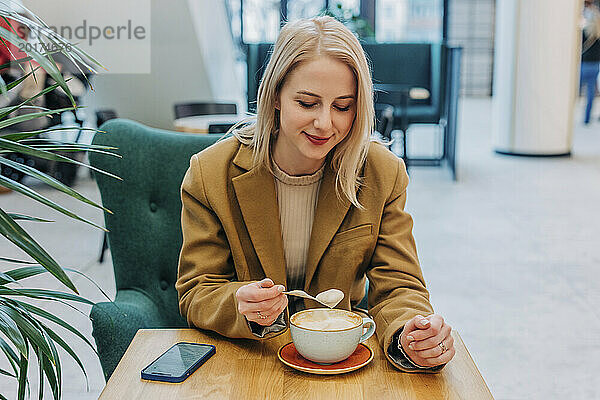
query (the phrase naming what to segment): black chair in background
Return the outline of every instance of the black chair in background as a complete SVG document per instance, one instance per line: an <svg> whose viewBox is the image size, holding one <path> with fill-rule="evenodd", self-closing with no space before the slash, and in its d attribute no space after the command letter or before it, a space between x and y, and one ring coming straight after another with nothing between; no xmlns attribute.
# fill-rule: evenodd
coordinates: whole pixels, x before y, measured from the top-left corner
<svg viewBox="0 0 600 400"><path fill-rule="evenodd" d="M96 123L97 127L99 127L105 122L109 120L118 118L117 112L115 110L111 109L106 109L102 110L98 110L96 113Z"/></svg>
<svg viewBox="0 0 600 400"><path fill-rule="evenodd" d="M384 138L391 141L391 133L393 129L395 107L389 104L377 103L375 105L376 127L376 131Z"/></svg>
<svg viewBox="0 0 600 400"><path fill-rule="evenodd" d="M107 121L109 120L118 118L117 112L112 109L106 109L102 110L98 110L96 113L96 123L98 128ZM108 248L107 233L105 232L103 236L103 242L102 244L98 262L103 264L105 252Z"/></svg>
<svg viewBox="0 0 600 400"><path fill-rule="evenodd" d="M460 85L460 74L461 48L449 46L445 43L383 43L379 44L363 44L363 48L368 55L373 65L373 77L376 102L394 105L394 121L392 130L402 131L402 157L408 166L426 165L439 166L445 163L449 166L454 180L456 180L456 154L455 150L457 133L458 104ZM441 151L429 157L410 157L407 153L407 139L409 127L415 124L431 124L440 126Z"/></svg>
<svg viewBox="0 0 600 400"><path fill-rule="evenodd" d="M174 105L175 119L183 118L193 116L226 114L237 114L237 105L234 103L178 103Z"/></svg>
<svg viewBox="0 0 600 400"><path fill-rule="evenodd" d="M271 54L274 45L271 43L258 43L254 44L247 44L245 47L247 66L247 110L250 112L256 112L256 101L259 84Z"/></svg>

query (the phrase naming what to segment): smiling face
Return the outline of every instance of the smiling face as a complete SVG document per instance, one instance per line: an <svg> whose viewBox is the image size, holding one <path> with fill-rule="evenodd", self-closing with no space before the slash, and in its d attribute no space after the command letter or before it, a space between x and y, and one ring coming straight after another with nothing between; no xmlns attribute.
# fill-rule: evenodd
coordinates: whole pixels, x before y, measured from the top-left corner
<svg viewBox="0 0 600 400"><path fill-rule="evenodd" d="M338 60L328 57L320 57L302 63L287 76L281 90L276 106L280 111L280 129L273 148L273 159L282 170L291 175L303 175L313 173L321 167L328 153L347 136L352 126L356 113L356 100L357 84L353 73L349 66Z"/></svg>

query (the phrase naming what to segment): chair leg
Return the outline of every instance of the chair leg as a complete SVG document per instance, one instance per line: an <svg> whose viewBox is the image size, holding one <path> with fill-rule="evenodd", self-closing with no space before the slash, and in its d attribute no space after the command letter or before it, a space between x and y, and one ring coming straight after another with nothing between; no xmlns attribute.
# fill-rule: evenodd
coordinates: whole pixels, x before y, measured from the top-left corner
<svg viewBox="0 0 600 400"><path fill-rule="evenodd" d="M106 250L108 249L107 234L108 233L104 232L102 247L100 253L99 259L98 261L99 263L103 263L104 259L104 255Z"/></svg>

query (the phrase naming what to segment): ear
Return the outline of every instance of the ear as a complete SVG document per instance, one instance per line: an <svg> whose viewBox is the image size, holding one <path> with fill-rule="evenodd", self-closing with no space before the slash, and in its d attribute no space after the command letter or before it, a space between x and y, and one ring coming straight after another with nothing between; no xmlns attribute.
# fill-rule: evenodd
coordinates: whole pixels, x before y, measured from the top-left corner
<svg viewBox="0 0 600 400"><path fill-rule="evenodd" d="M278 96L277 99L275 101L275 109L280 110L281 106L280 105L280 100Z"/></svg>

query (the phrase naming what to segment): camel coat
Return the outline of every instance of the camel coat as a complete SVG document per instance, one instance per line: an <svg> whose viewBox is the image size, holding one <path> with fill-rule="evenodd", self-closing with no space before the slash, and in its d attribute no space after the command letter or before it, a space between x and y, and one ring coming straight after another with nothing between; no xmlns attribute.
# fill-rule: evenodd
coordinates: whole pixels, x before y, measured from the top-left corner
<svg viewBox="0 0 600 400"><path fill-rule="evenodd" d="M250 282L269 277L277 284L286 285L285 262L274 176L264 167L252 167L252 150L230 137L193 156L182 184L182 216L183 238L176 288L179 294L180 311L191 326L214 331L228 337L257 339L250 329L245 317L238 312L235 294L238 288ZM416 248L412 233L412 217L404 211L408 178L403 162L379 143L371 143L363 172L364 183L358 194L359 201L366 209L361 211L336 195L334 170L326 166L320 188L309 247L304 290L312 295L331 288L341 289L346 297L337 307L351 310L365 295L365 275L369 280L369 313L375 321L377 338L386 355L394 334L417 314L428 315L433 312L418 261ZM306 299L305 308L318 307L317 303ZM282 332L266 335L272 337Z"/></svg>

